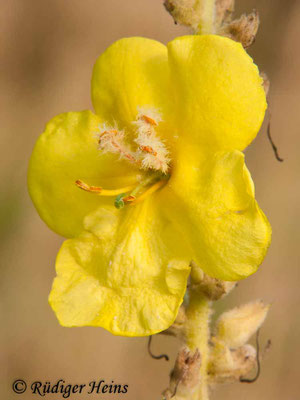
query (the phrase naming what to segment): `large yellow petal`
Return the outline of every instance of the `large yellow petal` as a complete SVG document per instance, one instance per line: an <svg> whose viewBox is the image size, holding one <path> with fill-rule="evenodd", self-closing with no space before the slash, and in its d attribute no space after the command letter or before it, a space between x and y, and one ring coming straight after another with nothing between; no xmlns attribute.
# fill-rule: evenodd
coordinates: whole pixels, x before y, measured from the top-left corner
<svg viewBox="0 0 300 400"><path fill-rule="evenodd" d="M159 130L166 131L167 127L164 127L165 120L171 115L170 109L171 101L171 97L169 94L169 74L167 48L162 44L156 41L139 37L133 37L119 40L112 44L98 59L94 67L92 79L92 99L95 110L105 120L109 123L117 122L121 128L132 129L131 122L135 120L140 107L157 109L162 115L164 122L160 124Z"/></svg>
<svg viewBox="0 0 300 400"><path fill-rule="evenodd" d="M155 210L155 199L149 199L138 205L121 210L107 207L101 208L87 217L84 222L86 230L79 238L66 241L59 252L56 265L57 273L49 299L51 305L63 326L101 326L116 335L133 336L143 336L153 334L168 328L173 322L184 296L189 269L189 262L186 256L188 246L173 227L168 219Z"/></svg>
<svg viewBox="0 0 300 400"><path fill-rule="evenodd" d="M102 186L109 188L124 187L136 179L137 170L127 163L118 161L118 156L100 153L97 147L97 137L100 121L99 117L89 111L65 113L54 117L47 125L44 133L39 138L32 153L28 173L28 186L31 197L41 217L51 229L65 237L75 237L82 231L84 217L102 204L113 203L114 199L101 197L80 190L75 184L76 180L80 179L91 185Z"/></svg>
<svg viewBox="0 0 300 400"><path fill-rule="evenodd" d="M191 257L207 274L226 281L243 279L256 271L263 260L270 242L271 234L271 229L267 219L256 203L254 196L254 186L249 172L244 163L244 155L238 151L217 153L209 157L207 156L201 158L195 149L186 149L188 155L183 163L177 165L161 200L164 204L160 205L164 210L182 230L182 237L186 237L193 249Z"/></svg>
<svg viewBox="0 0 300 400"><path fill-rule="evenodd" d="M178 116L177 123L181 135L185 137L185 140L195 144L197 143L213 150L221 149L225 150L244 149L257 135L264 117L266 106L266 101L261 79L257 68L250 57L243 48L241 44L220 36L210 35L195 35L177 38L168 44L170 72L176 106L174 115Z"/></svg>

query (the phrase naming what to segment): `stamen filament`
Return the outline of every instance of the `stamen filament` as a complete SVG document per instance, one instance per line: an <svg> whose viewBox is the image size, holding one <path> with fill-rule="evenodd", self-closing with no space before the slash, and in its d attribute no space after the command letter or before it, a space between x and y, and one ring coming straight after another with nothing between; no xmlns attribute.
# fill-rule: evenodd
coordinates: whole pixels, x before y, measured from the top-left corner
<svg viewBox="0 0 300 400"><path fill-rule="evenodd" d="M121 188L108 190L109 189L104 189L101 187L91 186L87 184L80 180L77 180L75 183L79 188L88 192L95 193L101 196L114 196L131 191L135 186L133 185Z"/></svg>
<svg viewBox="0 0 300 400"><path fill-rule="evenodd" d="M167 179L163 179L157 182L149 188L133 201L129 204L131 205L135 205L138 203L139 203L152 194L158 190L165 185L168 181Z"/></svg>
<svg viewBox="0 0 300 400"><path fill-rule="evenodd" d="M154 175L150 175L143 180L142 180L140 184L134 188L134 190L129 194L132 196L136 197L142 189L152 183L158 179L158 177Z"/></svg>
<svg viewBox="0 0 300 400"><path fill-rule="evenodd" d="M104 130L99 136L99 141L98 141L100 149L108 151L115 153L118 153L123 157L131 162L137 162L137 161L133 154L128 147L128 146L125 145L123 135L124 137L123 132L119 132L119 131L115 129L112 129L108 130Z"/></svg>

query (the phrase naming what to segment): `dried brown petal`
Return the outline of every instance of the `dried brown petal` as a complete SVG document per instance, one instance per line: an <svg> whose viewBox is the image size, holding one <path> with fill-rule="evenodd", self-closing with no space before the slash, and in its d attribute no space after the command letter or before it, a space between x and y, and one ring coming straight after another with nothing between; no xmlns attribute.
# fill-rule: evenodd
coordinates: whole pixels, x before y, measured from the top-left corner
<svg viewBox="0 0 300 400"><path fill-rule="evenodd" d="M164 5L166 9L172 16L175 22L192 28L195 30L197 30L201 17L201 8L199 2L196 0L165 0Z"/></svg>
<svg viewBox="0 0 300 400"><path fill-rule="evenodd" d="M202 270L196 263L192 261L190 265L192 269L191 272L191 276L192 286L193 290L198 291L206 296L210 300L214 301L218 300L226 295L236 286L236 282L223 281L209 276L205 274Z"/></svg>
<svg viewBox="0 0 300 400"><path fill-rule="evenodd" d="M176 393L176 397L183 397L188 394L192 394L195 389L199 386L200 380L200 374L201 358L200 353L198 349L193 353L185 347L180 350L176 360L174 369L171 374L170 380L170 384L169 388L164 391L163 395L166 400L171 399Z"/></svg>
<svg viewBox="0 0 300 400"><path fill-rule="evenodd" d="M258 29L260 20L259 19L259 15L257 11L253 11L250 15L242 15L239 19L235 20L230 23L226 25L220 30L219 34L230 38L241 43L244 48L248 48L254 42Z"/></svg>
<svg viewBox="0 0 300 400"><path fill-rule="evenodd" d="M230 349L222 343L216 343L213 352L212 350L211 360L209 364L208 375L210 384L223 383L231 383L239 381L241 377L248 375L256 366L257 363L256 358L256 351L252 345L244 345L237 349Z"/></svg>

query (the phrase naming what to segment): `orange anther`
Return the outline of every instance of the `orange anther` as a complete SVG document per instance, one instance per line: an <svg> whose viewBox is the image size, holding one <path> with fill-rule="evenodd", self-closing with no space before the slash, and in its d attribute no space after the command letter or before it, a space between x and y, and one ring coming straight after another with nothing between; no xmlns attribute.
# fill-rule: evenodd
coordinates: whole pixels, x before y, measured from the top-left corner
<svg viewBox="0 0 300 400"><path fill-rule="evenodd" d="M140 119L144 120L145 122L150 124L151 125L156 126L157 124L157 122L153 119L152 118L145 115L141 115Z"/></svg>
<svg viewBox="0 0 300 400"><path fill-rule="evenodd" d="M91 186L85 183L80 180L76 180L75 184L80 188L83 190L88 191L86 192L100 193L103 191L102 187Z"/></svg>
<svg viewBox="0 0 300 400"><path fill-rule="evenodd" d="M107 130L102 132L99 136L98 144L103 148L104 148L108 145L114 147L118 153L119 152L122 156L126 158L130 161L132 162L136 162L135 158L134 157L127 149L122 140L122 136L118 137L119 132L115 129L110 129L112 130Z"/></svg>
<svg viewBox="0 0 300 400"><path fill-rule="evenodd" d="M104 135L111 134L117 135L118 131L114 129L110 130L103 131L99 136L99 140L98 142L99 144L101 143L101 139Z"/></svg>
<svg viewBox="0 0 300 400"><path fill-rule="evenodd" d="M128 196L122 198L122 199L125 204L130 203L131 203L136 200L136 197L132 195L128 195Z"/></svg>
<svg viewBox="0 0 300 400"><path fill-rule="evenodd" d="M83 190L88 191L86 192L94 193L101 196L114 196L126 193L134 189L135 185L132 185L121 188L111 189L104 189L101 187L91 186L80 180L76 180L75 182L76 186ZM128 199L128 203L134 200Z"/></svg>
<svg viewBox="0 0 300 400"><path fill-rule="evenodd" d="M146 152L152 154L153 156L157 156L157 152L155 151L154 150L151 146L145 146L141 145L140 148L143 152Z"/></svg>

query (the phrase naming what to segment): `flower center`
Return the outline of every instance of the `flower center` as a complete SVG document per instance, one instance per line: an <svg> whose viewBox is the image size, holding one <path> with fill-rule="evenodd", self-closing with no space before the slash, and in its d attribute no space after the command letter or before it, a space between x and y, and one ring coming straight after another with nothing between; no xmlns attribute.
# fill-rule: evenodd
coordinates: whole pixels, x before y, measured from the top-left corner
<svg viewBox="0 0 300 400"><path fill-rule="evenodd" d="M136 185L110 190L95 186L92 186L78 179L75 183L80 189L102 196L116 196L114 204L117 209L122 208L126 205L134 205L140 202L165 185L170 177L170 160L169 153L163 141L157 136L156 129L161 119L160 114L154 109L139 109L136 121L133 122L136 131L136 135L131 146L128 142L125 130L120 130L115 126L104 125L100 126L100 134L98 134L98 147L100 151L118 154L121 158L137 166L138 168L147 172L141 182Z"/></svg>

